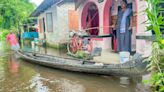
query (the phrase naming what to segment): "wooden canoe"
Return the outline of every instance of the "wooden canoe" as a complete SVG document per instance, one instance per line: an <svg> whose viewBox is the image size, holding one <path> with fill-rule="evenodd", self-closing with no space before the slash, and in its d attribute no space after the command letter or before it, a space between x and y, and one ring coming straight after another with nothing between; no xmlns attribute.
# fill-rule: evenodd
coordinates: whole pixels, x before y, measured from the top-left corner
<svg viewBox="0 0 164 92"><path fill-rule="evenodd" d="M16 52L20 59L22 59L26 61L34 63L45 66L57 69L61 69L76 72L89 73L93 74L106 75L110 75L127 76L138 76L144 74L146 71L147 62L143 62L144 59L138 54L134 55L133 60L127 62L123 64L104 64L96 63L93 61L89 61L78 59L66 58L54 56L48 55L39 54L35 54L28 52L18 51Z"/></svg>

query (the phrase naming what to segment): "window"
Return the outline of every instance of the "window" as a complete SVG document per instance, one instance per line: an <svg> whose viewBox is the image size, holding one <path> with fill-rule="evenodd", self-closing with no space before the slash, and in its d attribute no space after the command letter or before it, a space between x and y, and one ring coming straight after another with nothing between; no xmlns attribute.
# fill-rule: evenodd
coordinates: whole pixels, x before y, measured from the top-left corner
<svg viewBox="0 0 164 92"><path fill-rule="evenodd" d="M52 13L46 13L47 25L47 31L49 32L53 32L53 22Z"/></svg>

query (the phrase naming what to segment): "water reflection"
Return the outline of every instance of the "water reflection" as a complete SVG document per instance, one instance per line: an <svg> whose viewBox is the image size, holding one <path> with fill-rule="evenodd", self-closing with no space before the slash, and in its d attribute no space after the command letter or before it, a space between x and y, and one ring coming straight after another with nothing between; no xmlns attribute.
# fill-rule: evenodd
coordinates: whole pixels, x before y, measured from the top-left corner
<svg viewBox="0 0 164 92"><path fill-rule="evenodd" d="M15 58L14 54L5 54L9 52L1 53L0 51L0 54L4 54L4 57L0 57L0 92L135 92L136 86L136 82L135 82L130 79L128 79L127 84L122 84L122 83L119 77L105 76L93 75L85 74L70 72L54 69L44 67L34 64L28 63L28 61L25 61L18 59ZM48 54L50 54L63 56L66 54L62 54L62 52L54 51L52 49L48 50Z"/></svg>
<svg viewBox="0 0 164 92"><path fill-rule="evenodd" d="M30 89L31 88L35 88L35 92L84 92L84 87L81 85L77 83L72 82L72 81L61 78L62 79L58 79L54 78L56 79L50 79L52 80L45 78L44 79L42 75L41 77L38 73L31 81Z"/></svg>
<svg viewBox="0 0 164 92"><path fill-rule="evenodd" d="M14 54L13 54L9 56L8 61L9 71L13 74L17 74L19 69L18 70L19 66L19 63L17 61L17 59L16 59Z"/></svg>
<svg viewBox="0 0 164 92"><path fill-rule="evenodd" d="M89 75L77 73L63 71L51 69L34 65L29 63L23 62L24 64L29 66L33 68L39 75L36 76L32 79L36 81L32 81L31 84L36 85L35 89L39 89L38 88L42 89L42 87L50 92L135 92L135 88L136 84L130 81L129 80L129 84L125 85L120 84L120 79L116 77L102 76L93 75ZM36 90L35 92L39 92L40 91ZM39 82L41 85L37 85ZM44 91L42 92L46 92L48 91Z"/></svg>
<svg viewBox="0 0 164 92"><path fill-rule="evenodd" d="M79 73L69 72L47 68L29 63L25 62L21 60L15 61L15 58L10 58L13 56L10 56L5 58L9 58L8 61L5 62L3 68L4 73L1 73L3 81L2 79L0 82L0 88L2 91L3 92L8 92L12 91L17 92L134 92L135 86L136 84L132 82L129 82L129 84L122 86L122 84L120 84L120 79L116 77L103 76L91 75L83 74Z"/></svg>
<svg viewBox="0 0 164 92"><path fill-rule="evenodd" d="M34 71L31 69L23 65L20 65L16 58L15 59L14 55L10 55L8 56L4 56L0 61L3 64L1 65L0 66L1 67L2 67L3 70L0 73L1 77L0 78L1 79L0 84L0 92L23 92L21 91L26 92L35 92L33 91L28 91L32 89L26 89L26 87L30 84L29 82L34 74ZM5 55L7 55L6 53Z"/></svg>
<svg viewBox="0 0 164 92"><path fill-rule="evenodd" d="M29 87L30 89L34 88L35 90L35 92L49 92L49 88L43 85L43 81L44 79L39 76L41 75L37 74L34 76L33 77L31 81L30 79L30 83L31 83Z"/></svg>

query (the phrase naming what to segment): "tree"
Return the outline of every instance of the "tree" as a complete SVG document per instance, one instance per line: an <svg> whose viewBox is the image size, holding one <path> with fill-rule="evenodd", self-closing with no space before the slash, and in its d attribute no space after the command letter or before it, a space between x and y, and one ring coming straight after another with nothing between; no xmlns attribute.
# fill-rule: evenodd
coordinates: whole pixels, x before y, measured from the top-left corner
<svg viewBox="0 0 164 92"><path fill-rule="evenodd" d="M5 29L9 29L13 27L16 28L18 28L18 26L27 20L29 16L33 11L35 7L36 6L32 3L28 1L30 0L1 0L0 3L0 28Z"/></svg>

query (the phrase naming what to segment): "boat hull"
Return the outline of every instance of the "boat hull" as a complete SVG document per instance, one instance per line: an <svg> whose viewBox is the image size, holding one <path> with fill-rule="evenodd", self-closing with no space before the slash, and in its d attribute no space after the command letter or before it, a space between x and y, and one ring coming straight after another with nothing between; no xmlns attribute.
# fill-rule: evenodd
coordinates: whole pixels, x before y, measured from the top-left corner
<svg viewBox="0 0 164 92"><path fill-rule="evenodd" d="M26 61L34 63L45 66L53 68L66 70L75 72L90 73L94 74L109 75L127 76L133 76L137 75L138 76L144 74L146 71L146 67L147 63L146 62L142 62L143 60L143 58L139 58L125 63L123 64L99 64L95 63L92 61L88 61L77 59L65 58L53 56L37 54L33 55L32 53L29 53L17 51L16 53L20 56L20 58Z"/></svg>

